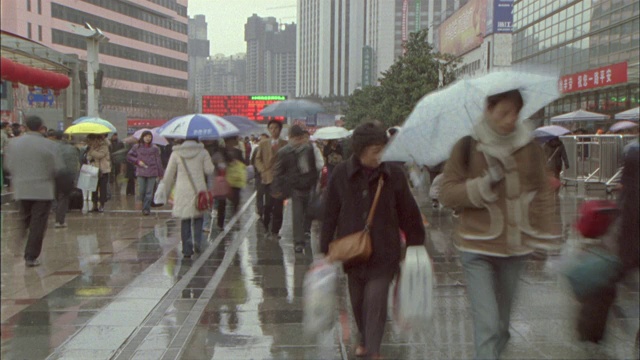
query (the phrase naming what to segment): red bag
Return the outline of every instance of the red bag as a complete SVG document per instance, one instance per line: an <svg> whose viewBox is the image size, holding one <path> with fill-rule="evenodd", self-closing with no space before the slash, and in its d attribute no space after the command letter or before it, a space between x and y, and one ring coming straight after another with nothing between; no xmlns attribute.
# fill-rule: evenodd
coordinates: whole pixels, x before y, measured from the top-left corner
<svg viewBox="0 0 640 360"><path fill-rule="evenodd" d="M576 224L577 229L584 237L591 238L597 238L605 234L610 226L613 222L618 211L616 204L614 202L607 200L592 200L590 201L586 201L581 205L580 212L580 216Z"/></svg>
<svg viewBox="0 0 640 360"><path fill-rule="evenodd" d="M200 211L204 211L209 210L213 208L214 200L214 196L212 192L210 191L200 191L197 196L197 201L196 208Z"/></svg>

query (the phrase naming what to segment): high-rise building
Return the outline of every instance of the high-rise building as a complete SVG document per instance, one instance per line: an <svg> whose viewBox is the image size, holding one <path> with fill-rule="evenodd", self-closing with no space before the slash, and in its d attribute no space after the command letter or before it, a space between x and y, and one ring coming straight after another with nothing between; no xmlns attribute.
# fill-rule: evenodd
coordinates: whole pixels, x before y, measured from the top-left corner
<svg viewBox="0 0 640 360"><path fill-rule="evenodd" d="M100 96L100 108L104 110L115 110L126 113L130 117L160 117L167 118L185 111L188 97L188 56L187 52L188 34L187 0L114 1L96 0L24 0L20 1L2 1L1 29L39 42L60 52L76 54L82 60L86 60L86 39L70 30L70 24L82 26L88 23L102 31L109 38L109 42L100 44L99 53L100 67L104 74Z"/></svg>
<svg viewBox="0 0 640 360"><path fill-rule="evenodd" d="M194 111L200 102L197 100L201 97L202 93L196 92L196 80L202 76L202 72L209 56L209 40L207 40L207 23L204 15L197 15L189 19L189 34L188 45L189 63L188 61L189 77L188 86L190 97L190 102L194 107Z"/></svg>
<svg viewBox="0 0 640 360"><path fill-rule="evenodd" d="M334 1L312 0L298 0L297 73L297 96L347 96L359 87L377 84L382 72L386 71L403 52L403 43L408 40L409 34L425 28L429 29L428 39L430 43L434 43L434 29L458 8L466 4L467 0L371 0L367 1L351 0Z"/></svg>
<svg viewBox="0 0 640 360"><path fill-rule="evenodd" d="M246 70L246 60L244 52L239 54L230 56L226 56L222 54L217 54L207 60L196 82L196 94L198 94L196 100L198 107L198 112L202 112L202 95L237 95L247 93L245 84Z"/></svg>
<svg viewBox="0 0 640 360"><path fill-rule="evenodd" d="M580 109L610 114L638 106L640 98L639 76L640 44L640 1L589 0L573 1L537 0L521 0L514 3L513 56L514 67L525 67L543 65L557 68L561 75L559 89L563 94L562 98L546 107L543 117L546 118Z"/></svg>
<svg viewBox="0 0 640 360"><path fill-rule="evenodd" d="M272 17L262 18L254 14L247 21L245 25L245 40L247 45L246 60L246 91L251 94L266 93L293 94L295 90L295 52L296 24L287 24L282 26Z"/></svg>

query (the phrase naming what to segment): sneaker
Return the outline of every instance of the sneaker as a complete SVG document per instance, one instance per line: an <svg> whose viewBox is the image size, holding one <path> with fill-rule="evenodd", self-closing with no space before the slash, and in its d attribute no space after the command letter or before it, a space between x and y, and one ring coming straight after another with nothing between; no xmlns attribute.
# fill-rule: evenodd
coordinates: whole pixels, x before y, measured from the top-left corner
<svg viewBox="0 0 640 360"><path fill-rule="evenodd" d="M435 209L439 209L440 205L439 206L439 201L435 199L433 199L432 202L432 208Z"/></svg>
<svg viewBox="0 0 640 360"><path fill-rule="evenodd" d="M210 228L208 227L206 227L201 230L205 233L210 233Z"/></svg>
<svg viewBox="0 0 640 360"><path fill-rule="evenodd" d="M275 239L279 239L282 237L278 234L280 233L276 233L272 232L271 231L270 236Z"/></svg>
<svg viewBox="0 0 640 360"><path fill-rule="evenodd" d="M105 207L102 206L98 207L97 211L100 213L103 213L104 212L104 208Z"/></svg>
<svg viewBox="0 0 640 360"><path fill-rule="evenodd" d="M67 224L65 223L58 223L56 222L54 226L56 228L67 228Z"/></svg>
<svg viewBox="0 0 640 360"><path fill-rule="evenodd" d="M294 247L296 253L303 253L304 251L304 246L302 245L295 245L295 249Z"/></svg>
<svg viewBox="0 0 640 360"><path fill-rule="evenodd" d="M25 265L28 267L36 267L40 265L41 264L39 260L37 259L33 259L31 260L25 260Z"/></svg>
<svg viewBox="0 0 640 360"><path fill-rule="evenodd" d="M186 259L191 259L192 255L184 255L183 258Z"/></svg>
<svg viewBox="0 0 640 360"><path fill-rule="evenodd" d="M150 210L146 209L142 211L142 213L145 217L146 216L150 215Z"/></svg>

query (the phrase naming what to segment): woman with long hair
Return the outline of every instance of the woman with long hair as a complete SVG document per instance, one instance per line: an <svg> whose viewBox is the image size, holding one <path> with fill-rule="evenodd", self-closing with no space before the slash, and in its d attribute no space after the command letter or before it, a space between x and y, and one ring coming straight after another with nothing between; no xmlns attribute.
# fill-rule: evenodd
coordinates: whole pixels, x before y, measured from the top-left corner
<svg viewBox="0 0 640 360"><path fill-rule="evenodd" d="M158 179L162 179L164 173L164 169L162 164L160 148L152 143L153 139L153 135L151 131L144 131L140 137L138 143L133 146L128 153L127 160L136 167L136 173L138 184L139 201L142 205L142 212L145 216L150 214L150 209L154 194L155 185Z"/></svg>

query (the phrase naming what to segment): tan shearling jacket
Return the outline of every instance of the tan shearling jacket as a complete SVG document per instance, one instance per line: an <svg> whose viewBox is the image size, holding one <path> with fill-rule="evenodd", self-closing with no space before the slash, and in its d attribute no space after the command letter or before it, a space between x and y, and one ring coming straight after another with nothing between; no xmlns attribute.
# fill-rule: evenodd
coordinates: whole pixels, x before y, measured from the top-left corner
<svg viewBox="0 0 640 360"><path fill-rule="evenodd" d="M559 247L560 236L549 233L553 219L554 209L553 193L549 185L545 169L545 159L541 147L533 142L529 142L509 155L497 158L487 154L488 146L473 138L466 156L462 139L455 145L445 167L439 200L446 206L460 210L459 224L454 242L457 248L463 251L502 257L524 255L532 252L536 249L550 249ZM488 173L489 164L498 166L503 170L504 178L492 185Z"/></svg>

